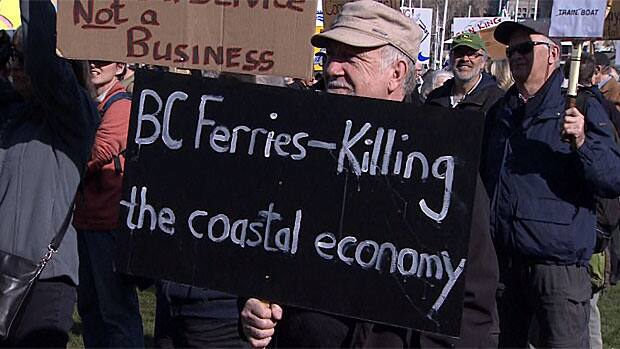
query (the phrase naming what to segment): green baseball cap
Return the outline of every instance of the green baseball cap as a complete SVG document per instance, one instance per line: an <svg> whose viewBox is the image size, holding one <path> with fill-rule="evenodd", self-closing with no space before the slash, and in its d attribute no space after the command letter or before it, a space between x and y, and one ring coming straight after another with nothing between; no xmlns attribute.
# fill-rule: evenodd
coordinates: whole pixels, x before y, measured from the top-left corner
<svg viewBox="0 0 620 349"><path fill-rule="evenodd" d="M461 46L466 46L476 50L483 49L486 53L486 47L484 42L481 37L477 34L469 33L462 33L453 39L453 44L451 50L453 50Z"/></svg>

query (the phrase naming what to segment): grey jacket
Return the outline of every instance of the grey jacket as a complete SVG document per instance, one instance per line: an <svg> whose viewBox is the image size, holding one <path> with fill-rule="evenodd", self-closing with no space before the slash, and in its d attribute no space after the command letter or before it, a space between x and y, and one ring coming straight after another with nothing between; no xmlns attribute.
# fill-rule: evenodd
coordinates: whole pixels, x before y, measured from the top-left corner
<svg viewBox="0 0 620 349"><path fill-rule="evenodd" d="M27 102L16 100L0 105L0 249L35 261L39 260L47 250L48 245L61 226L69 210L88 159L100 117L89 95L79 84L68 61L57 57L55 53L55 11L49 1L22 1L21 6L24 35L25 66L35 91L35 97ZM70 225L58 252L42 273L41 279L66 276L78 285L78 264L76 232Z"/></svg>

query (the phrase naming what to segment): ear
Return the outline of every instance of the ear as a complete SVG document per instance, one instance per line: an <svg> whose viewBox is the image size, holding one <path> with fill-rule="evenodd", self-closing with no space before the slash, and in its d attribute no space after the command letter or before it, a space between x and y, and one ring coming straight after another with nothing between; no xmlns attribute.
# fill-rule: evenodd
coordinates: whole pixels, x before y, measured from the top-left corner
<svg viewBox="0 0 620 349"><path fill-rule="evenodd" d="M391 75L390 79L388 83L388 92L391 94L399 89L403 89L404 92L404 87L405 79L409 70L407 63L403 60L398 60L392 67Z"/></svg>
<svg viewBox="0 0 620 349"><path fill-rule="evenodd" d="M118 76L124 73L126 65L125 63L116 63L116 71L115 75Z"/></svg>
<svg viewBox="0 0 620 349"><path fill-rule="evenodd" d="M551 47L548 64L551 65L555 65L556 63L560 58L560 50L559 46L555 45L551 46Z"/></svg>

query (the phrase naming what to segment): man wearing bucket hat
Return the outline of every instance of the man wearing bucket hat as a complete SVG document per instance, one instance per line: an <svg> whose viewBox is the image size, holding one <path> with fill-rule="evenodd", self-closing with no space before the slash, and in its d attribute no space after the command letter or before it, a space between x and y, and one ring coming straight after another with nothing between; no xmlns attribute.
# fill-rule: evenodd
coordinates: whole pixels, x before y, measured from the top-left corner
<svg viewBox="0 0 620 349"><path fill-rule="evenodd" d="M496 40L508 46L507 54L515 84L492 109L487 119L481 171L487 190L493 199L491 205L491 229L500 265L500 281L504 287L498 298L500 321L500 347L526 347L529 327L534 316L538 321L541 347L565 348L588 347L588 311L591 288L587 266L594 247L596 222L593 196L616 197L620 194L620 153L606 124L610 122L600 104L592 98L586 101L584 109L565 108L565 99L560 92L564 74L559 70L560 51L557 43L548 37L549 20L520 22L505 22L499 25L494 34Z"/></svg>
<svg viewBox="0 0 620 349"><path fill-rule="evenodd" d="M253 347L264 347L274 339L274 345L281 347L438 347L478 347L483 346L493 325L498 274L495 254L489 233L488 220L488 199L481 183L476 193L469 250L471 251L466 268L465 297L460 340L427 336L408 330L354 320L322 313L265 303L253 298L246 301L241 314L241 328ZM314 46L327 48L327 63L325 67L325 78L326 88L329 93L353 95L396 101L406 101L415 86L415 64L419 49L422 33L420 28L399 12L373 0L362 0L345 4L332 28L311 38Z"/></svg>
<svg viewBox="0 0 620 349"><path fill-rule="evenodd" d="M459 109L479 111L485 114L496 101L504 94L492 77L484 72L487 59L485 43L478 34L464 33L453 39L453 45L450 52L450 66L455 78L446 81L442 86L431 92L426 101L427 104Z"/></svg>

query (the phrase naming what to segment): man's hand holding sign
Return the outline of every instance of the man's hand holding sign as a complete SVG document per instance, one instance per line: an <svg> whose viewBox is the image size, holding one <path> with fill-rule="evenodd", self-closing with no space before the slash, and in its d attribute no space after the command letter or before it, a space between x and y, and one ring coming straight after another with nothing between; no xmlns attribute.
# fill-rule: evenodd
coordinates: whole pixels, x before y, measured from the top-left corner
<svg viewBox="0 0 620 349"><path fill-rule="evenodd" d="M573 51L571 58L571 64L567 97L567 104L568 108L565 115L561 135L566 141L570 142L574 149L579 149L585 141L585 119L583 115L576 107L577 87L583 40L602 38L604 29L605 18L607 14L607 0L573 0L569 1L554 1L549 32L549 37L574 39Z"/></svg>
<svg viewBox="0 0 620 349"><path fill-rule="evenodd" d="M371 0L350 4L352 20L370 12L374 18L350 23L362 29L355 47L344 42L353 32L345 25L320 35L320 46L327 46L331 59L327 68L329 90L374 98L311 94L298 91L141 71L137 75L122 206L125 233L120 235L117 267L125 272L202 286L253 298L242 313L244 331L256 346L262 346L276 333L279 345L310 345L310 340L327 341L332 347L339 336L299 336L292 330L309 316L320 320L308 322L317 325L342 322L342 315L350 319L335 326L346 332L375 323L388 324L394 340L408 327L468 341L473 347L491 323L497 276L488 228L487 211L476 177L482 129L481 115L426 107L416 108L401 102L410 91L421 35L419 27L401 13ZM481 227L472 231L473 212ZM463 290L477 295L464 302ZM484 320L470 318L474 314L484 314ZM466 264L472 272L465 281Z"/></svg>

